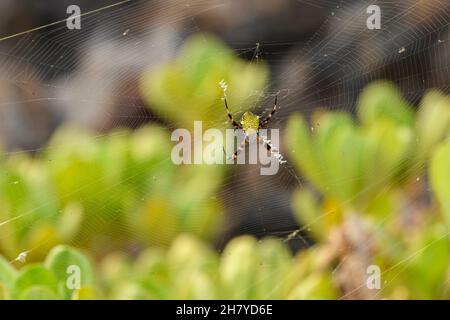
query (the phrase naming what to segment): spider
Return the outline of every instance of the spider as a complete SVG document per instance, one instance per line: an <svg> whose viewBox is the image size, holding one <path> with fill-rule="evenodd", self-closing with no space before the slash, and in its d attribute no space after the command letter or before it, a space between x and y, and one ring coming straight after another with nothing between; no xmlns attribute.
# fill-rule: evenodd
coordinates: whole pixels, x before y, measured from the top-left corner
<svg viewBox="0 0 450 320"><path fill-rule="evenodd" d="M242 150L243 150L245 143L248 143L251 136L256 135L258 142L262 143L271 154L274 151L270 143L264 138L260 136L259 131L261 129L269 122L277 110L277 105L278 95L275 96L275 100L274 105L272 110L266 117L261 120L259 116L249 111L245 112L242 117L239 123L235 121L229 109L227 99L225 94L223 98L224 103L226 108L228 117L236 130L240 129L244 131L245 137L240 146L237 150L230 158L235 160Z"/></svg>

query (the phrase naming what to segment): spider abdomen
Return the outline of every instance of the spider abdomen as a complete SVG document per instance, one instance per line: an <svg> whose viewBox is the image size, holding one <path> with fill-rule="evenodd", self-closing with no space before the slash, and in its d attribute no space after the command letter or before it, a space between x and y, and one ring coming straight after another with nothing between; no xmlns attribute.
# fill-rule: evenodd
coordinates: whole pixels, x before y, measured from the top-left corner
<svg viewBox="0 0 450 320"><path fill-rule="evenodd" d="M248 135L256 134L259 130L260 125L259 116L256 115L249 111L248 111L243 114L241 121L242 128L246 133Z"/></svg>

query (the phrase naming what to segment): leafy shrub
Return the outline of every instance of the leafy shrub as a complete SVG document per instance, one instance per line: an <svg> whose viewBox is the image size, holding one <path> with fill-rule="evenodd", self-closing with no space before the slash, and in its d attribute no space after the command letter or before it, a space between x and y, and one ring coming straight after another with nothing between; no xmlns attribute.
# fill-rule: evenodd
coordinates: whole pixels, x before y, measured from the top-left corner
<svg viewBox="0 0 450 320"><path fill-rule="evenodd" d="M320 248L329 253L328 267L337 266L334 272L336 281L350 297L371 298L374 294L366 288L364 281L367 277L366 268L371 265L379 265L385 282L377 297L400 298L449 298L449 285L445 280L449 271L448 207L450 203L449 186L450 98L434 91L429 92L424 98L417 116L411 107L404 101L396 88L389 83L373 83L361 95L357 111L359 123L350 114L339 112L319 112L312 116L310 127L300 115L291 116L286 132L286 139L291 151L290 158L312 185L296 192L293 199L293 207L300 223L310 229ZM433 193L437 196L439 206L427 200L427 167L430 174ZM355 284L348 280L353 277Z"/></svg>
<svg viewBox="0 0 450 320"><path fill-rule="evenodd" d="M292 206L299 222L315 241L314 245L293 256L280 239L268 238L258 241L248 235L233 239L219 255L210 242L220 231L222 206L217 196L227 171L226 166L174 166L170 160L171 144L168 130L153 123L134 132L118 130L104 137L69 127L61 128L52 138L47 149L37 157L15 152L0 159L0 299L189 299L268 299L403 298L450 298L448 277L450 252L448 232L450 220L450 98L432 90L425 96L417 113L391 84L379 82L371 85L361 94L355 118L349 113L320 111L313 115L309 123L300 115L291 115L284 137L290 153L289 160L308 181L308 185L293 193ZM178 58L144 75L141 88L151 108L170 124L190 128L194 120L203 120L208 126L225 127L227 119L220 99L223 93L218 84L224 78L229 85L230 106L243 111L249 108L255 93L266 85L268 75L266 67L246 64L215 39L197 37L188 42ZM371 291L367 285L369 266L377 266L381 271L381 289ZM70 266L79 267L81 280L79 289L69 288Z"/></svg>

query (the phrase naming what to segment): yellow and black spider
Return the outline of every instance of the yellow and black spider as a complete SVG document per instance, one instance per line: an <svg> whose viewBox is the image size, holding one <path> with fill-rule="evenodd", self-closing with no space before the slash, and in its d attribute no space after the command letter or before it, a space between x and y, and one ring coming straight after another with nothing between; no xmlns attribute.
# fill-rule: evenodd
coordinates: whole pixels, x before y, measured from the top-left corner
<svg viewBox="0 0 450 320"><path fill-rule="evenodd" d="M243 130L245 137L240 146L237 150L230 158L235 160L239 154L243 150L245 143L249 143L249 138L255 135L257 140L264 145L268 151L272 153L272 147L265 138L260 136L259 130L264 128L271 119L277 110L278 95L275 96L275 100L274 105L272 110L264 119L260 120L260 116L256 115L249 111L245 112L242 117L239 123L235 121L229 109L227 99L225 93L223 100L227 111L228 117L236 130Z"/></svg>

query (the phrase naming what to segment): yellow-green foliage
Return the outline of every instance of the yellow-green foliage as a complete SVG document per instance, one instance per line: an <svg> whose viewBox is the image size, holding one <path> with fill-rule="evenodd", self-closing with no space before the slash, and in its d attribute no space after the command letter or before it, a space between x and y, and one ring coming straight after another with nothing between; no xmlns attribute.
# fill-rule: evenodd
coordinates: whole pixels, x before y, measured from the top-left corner
<svg viewBox="0 0 450 320"><path fill-rule="evenodd" d="M320 246L334 250L336 263L345 263L347 257L360 255L364 265L377 264L381 268L384 285L377 297L400 298L450 298L448 281L450 244L448 235L450 204L450 98L435 91L429 92L424 98L417 115L403 99L397 89L388 83L378 82L365 89L359 101L356 120L350 114L338 112L319 112L313 115L310 126L300 114L291 116L286 131L286 137L291 159L300 171L310 181L310 186L294 192L292 204L299 222L307 228ZM329 236L339 231L347 242L333 249L329 242L337 242ZM427 183L428 172L433 192L431 205L427 200ZM321 193L321 198L313 189Z"/></svg>
<svg viewBox="0 0 450 320"><path fill-rule="evenodd" d="M450 98L432 90L424 97L418 112L405 101L395 87L388 83L379 82L371 85L361 94L355 117L347 112L317 112L309 123L299 114L290 116L284 137L290 153L289 160L310 183L293 193L292 207L303 228L315 241L315 245L293 256L281 239L266 238L259 241L249 236L233 239L220 254L211 243L219 233L223 215L219 194L227 166L174 166L170 158L172 144L168 129L152 124L135 131L117 130L103 137L69 127L60 128L40 155L13 153L0 159L0 299L90 299L103 298L126 299L324 299L347 298L450 298L449 283L450 244L448 234L450 220ZM267 67L245 63L221 43L209 37L196 37L186 44L177 58L144 75L141 88L152 111L176 126L191 128L194 120L203 120L206 126L226 127L227 123L219 82L223 79L229 84L228 95L232 111L245 111L267 83ZM381 273L381 289L369 291L366 286L366 268L373 264L379 266ZM67 268L72 265L80 267L81 285L77 290L67 287Z"/></svg>
<svg viewBox="0 0 450 320"><path fill-rule="evenodd" d="M232 299L336 298L336 291L332 286L331 276L319 271L313 271L301 278L297 277L298 262L292 258L286 247L277 240L268 238L259 242L248 236L237 238L230 242L221 256L209 246L190 235L181 234L168 249L153 248L143 251L135 261L125 254L113 253L106 256L97 268L97 279L93 278L92 267L88 259L81 253L70 247L59 246L51 251L43 264L31 264L18 271L0 257L0 282L2 286L3 298L24 299L96 299L100 298L117 299ZM66 284L68 276L67 268L72 265L80 266L81 286L77 289L69 289Z"/></svg>
<svg viewBox="0 0 450 320"><path fill-rule="evenodd" d="M33 249L29 254L30 260L39 259L52 247L60 243L75 243L101 253L119 247L125 247L130 239L140 246L157 245L167 246L179 232L189 232L206 239L212 239L219 231L222 206L214 197L220 185L224 171L216 166L175 166L170 159L171 145L169 132L157 126L148 126L134 132L116 131L105 137L96 137L92 134L69 128L63 128L56 133L42 159L23 154L11 156L2 163L0 203L0 220L5 223L1 226L0 251L10 259L14 259L20 252Z"/></svg>
<svg viewBox="0 0 450 320"><path fill-rule="evenodd" d="M241 114L252 106L257 99L261 90L265 87L268 77L267 67L263 64L250 64L239 58L225 45L213 37L204 35L191 38L183 47L179 56L175 59L144 75L141 87L141 91L152 109L157 114L169 120L177 126L190 129L195 121L203 121L203 128L221 128L228 125L226 112L222 100L223 90L219 84L223 79L228 86L227 95L230 108L233 113Z"/></svg>

